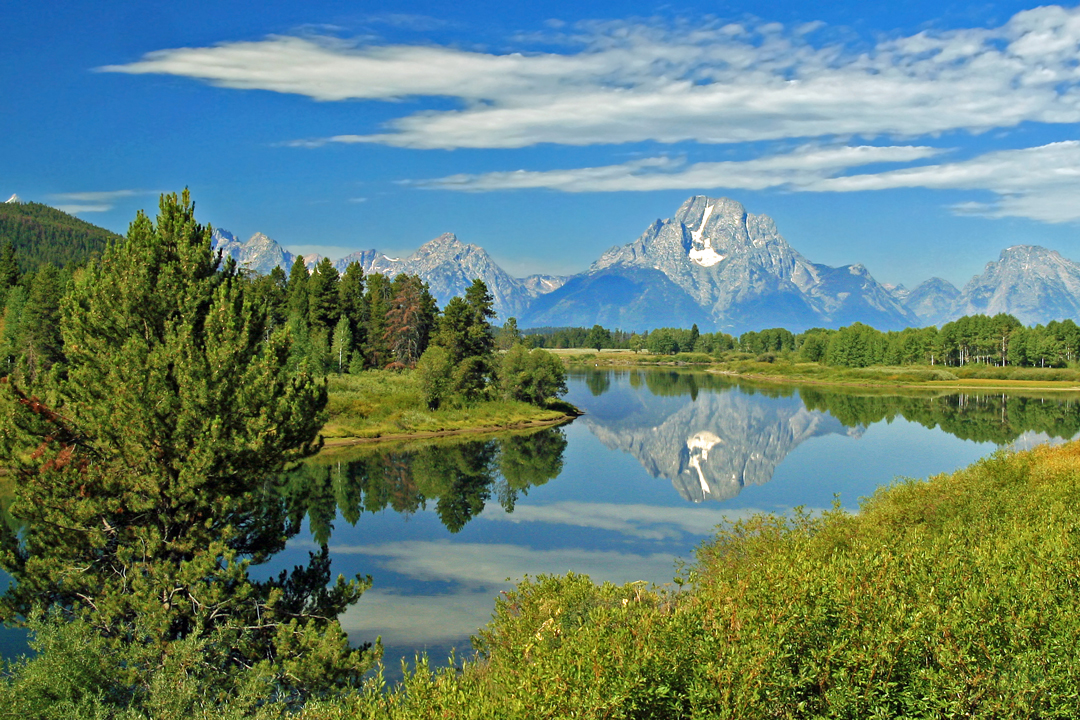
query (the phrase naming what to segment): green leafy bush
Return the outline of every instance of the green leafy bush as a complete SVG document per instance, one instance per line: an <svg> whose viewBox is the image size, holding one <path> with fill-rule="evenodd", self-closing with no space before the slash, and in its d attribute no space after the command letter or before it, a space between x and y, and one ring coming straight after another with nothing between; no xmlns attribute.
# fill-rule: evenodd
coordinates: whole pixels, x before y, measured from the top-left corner
<svg viewBox="0 0 1080 720"><path fill-rule="evenodd" d="M503 356L500 372L500 381L503 394L506 398L526 402L537 405L542 405L548 400L559 396L567 392L565 367L555 356L539 348L530 351L522 344L516 344Z"/></svg>

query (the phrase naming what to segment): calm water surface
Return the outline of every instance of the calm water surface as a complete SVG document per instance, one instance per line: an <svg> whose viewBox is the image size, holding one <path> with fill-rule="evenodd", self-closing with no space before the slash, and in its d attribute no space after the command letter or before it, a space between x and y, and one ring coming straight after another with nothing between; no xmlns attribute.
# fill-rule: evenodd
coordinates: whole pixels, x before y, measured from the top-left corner
<svg viewBox="0 0 1080 720"><path fill-rule="evenodd" d="M795 505L824 510L838 497L844 508L857 509L858 501L899 476L924 477L964 466L1002 446L1023 447L1075 437L1080 431L1080 403L1064 396L1024 397L995 394L923 394L902 397L743 385L702 373L597 371L570 375L568 400L587 412L572 424L526 437L427 447L417 452L364 450L316 459L298 486L322 485L324 498L308 516L312 533L291 543L281 564L302 563L316 546L312 536L329 539L335 573L373 575L376 584L342 620L356 643L382 636L389 667L423 649L441 661L450 647L468 648L468 637L489 620L496 595L524 576L572 571L589 574L595 581L668 583L675 575L677 558L687 559L717 524L758 512L789 512Z"/></svg>
<svg viewBox="0 0 1080 720"><path fill-rule="evenodd" d="M330 545L334 573L372 575L376 584L342 619L352 641L359 643L382 636L389 668L423 650L441 662L451 647L467 650L469 636L489 621L496 596L524 576L575 571L599 581L670 583L679 558L687 560L717 524L758 512L788 512L795 506L823 510L837 498L844 507L857 510L859 500L899 476L923 477L959 468L1004 446L1023 448L1080 434L1080 403L1066 395L926 394L895 396L806 388L741 385L713 374L658 371L597 371L570 375L568 400L587 412L572 424L523 436L383 448L367 446L321 455L289 475L285 492L306 529L260 572L269 574L304 563L323 541ZM0 653L22 646L20 631L0 630Z"/></svg>

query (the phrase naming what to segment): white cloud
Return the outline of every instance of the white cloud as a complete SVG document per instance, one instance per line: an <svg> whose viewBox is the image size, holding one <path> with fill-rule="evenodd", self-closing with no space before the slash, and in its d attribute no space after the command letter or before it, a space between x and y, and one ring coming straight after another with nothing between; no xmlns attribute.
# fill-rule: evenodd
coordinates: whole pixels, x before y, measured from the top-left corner
<svg viewBox="0 0 1080 720"><path fill-rule="evenodd" d="M72 215L83 213L106 212L113 209L113 205L107 205L99 204L95 205L81 204L61 204L54 206L59 210Z"/></svg>
<svg viewBox="0 0 1080 720"><path fill-rule="evenodd" d="M105 212L112 210L115 206L117 200L135 197L158 194L152 191L124 189L126 190L61 193L49 195L50 200L59 203L55 205L56 208L70 214Z"/></svg>
<svg viewBox="0 0 1080 720"><path fill-rule="evenodd" d="M683 160L664 157L647 158L616 165L566 170L496 172L477 175L460 174L416 183L425 188L470 191L482 191L543 188L572 192L649 191L655 190L720 188L757 190L780 186L810 187L848 168L876 163L908 162L933 157L943 151L931 147L917 146L887 146L827 147L807 145L790 152L742 161L705 162L688 165Z"/></svg>
<svg viewBox="0 0 1080 720"><path fill-rule="evenodd" d="M298 94L325 101L360 99L388 101L420 96L456 98L462 105L457 110L419 112L396 119L385 132L301 140L302 145L341 142L377 143L410 148L512 148L544 143L583 145L644 141L722 143L791 138L862 136L912 137L958 130L978 132L1025 122L1080 123L1080 10L1051 6L1020 12L1002 27L965 29L883 40L864 53L839 45L812 45L813 27L801 26L786 30L775 24L750 28L713 21L676 23L666 28L621 22L585 24L560 38L577 46L565 53L495 54L440 46L360 45L332 38L274 36L258 41L156 51L133 63L103 67L102 71L191 77L224 87Z"/></svg>
<svg viewBox="0 0 1080 720"><path fill-rule="evenodd" d="M360 555L370 558L379 567L414 580L451 583L451 592L426 595L406 594L396 588L380 586L366 592L358 604L347 611L342 620L344 629L359 640L370 640L380 634L387 645L418 645L463 640L490 620L496 594L529 575L577 573L589 575L594 582L622 584L641 580L657 584L670 583L675 573L675 557L668 553L623 553L611 551L596 551L575 547L538 550L519 545L492 543L462 543L447 541L400 541L374 545L330 545L333 556ZM643 514L634 506L629 506L631 516ZM315 546L309 540L297 547ZM562 522L564 518L546 521ZM545 521L539 516L530 519Z"/></svg>
<svg viewBox="0 0 1080 720"><path fill-rule="evenodd" d="M903 162L931 158L944 151L920 146L872 147L803 147L794 151L743 161L686 164L679 160L660 157L608 166L562 170L497 172L475 175L455 175L415 183L424 188L463 191L484 191L542 188L571 192L646 191L672 189L753 189L779 188L804 192L847 192L915 188L988 191L997 197L993 202L964 201L951 207L956 214L1022 217L1050 223L1080 221L1080 141L1064 141L1036 147L989 152L968 160L846 176L841 172L860 165Z"/></svg>
<svg viewBox="0 0 1080 720"><path fill-rule="evenodd" d="M818 191L858 191L918 187L936 189L987 190L998 196L995 203L964 202L953 209L960 213L977 213L995 217L1010 216L1024 217L1047 222L1062 222L1080 220L1080 204L1075 199L1080 196L1080 141L1065 141L1037 147L990 152L966 161L895 170L874 174L856 175L824 179L807 189Z"/></svg>

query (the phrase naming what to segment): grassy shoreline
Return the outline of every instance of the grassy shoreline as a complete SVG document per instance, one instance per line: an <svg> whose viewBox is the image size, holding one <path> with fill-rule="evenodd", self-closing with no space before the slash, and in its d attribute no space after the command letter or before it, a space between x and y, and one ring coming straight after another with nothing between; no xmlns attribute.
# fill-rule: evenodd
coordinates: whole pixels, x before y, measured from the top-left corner
<svg viewBox="0 0 1080 720"><path fill-rule="evenodd" d="M329 400L327 408L330 417L321 431L327 447L374 442L527 429L565 423L580 415L580 410L561 400L551 402L545 408L518 401L496 400L477 402L466 405L447 404L437 410L430 410L424 401L418 378L410 371L366 371L358 375L331 375L328 379Z"/></svg>

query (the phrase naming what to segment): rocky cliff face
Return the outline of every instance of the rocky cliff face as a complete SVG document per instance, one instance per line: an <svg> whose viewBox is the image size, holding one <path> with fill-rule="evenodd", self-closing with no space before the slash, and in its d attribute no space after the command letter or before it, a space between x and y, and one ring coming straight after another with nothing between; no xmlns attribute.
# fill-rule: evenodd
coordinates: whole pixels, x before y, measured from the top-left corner
<svg viewBox="0 0 1080 720"><path fill-rule="evenodd" d="M741 204L731 199L696 196L686 200L672 219L655 221L635 242L609 250L583 274L588 277L618 276L634 281L645 272L658 271L707 318L706 326L731 332L781 326L797 331L814 325L837 326L857 320L885 329L904 327L916 321L892 294L874 280L862 265L835 268L810 262L790 246L779 233L771 217L747 213ZM592 313L580 288L588 283L574 278L549 295L526 316L530 325L585 325L574 318L603 315L604 297L593 303ZM668 317L660 325L687 326L694 322L684 310L687 303L670 301ZM622 327L633 330L657 326L656 321L624 311ZM642 293L652 288L644 283Z"/></svg>
<svg viewBox="0 0 1080 720"><path fill-rule="evenodd" d="M963 289L952 308L951 317L974 314L1010 313L1025 324L1044 323L1057 319L1080 318L1080 265L1063 257L1059 253L1041 247L1021 245L1010 247L1002 252L998 261L988 263L983 273L974 277Z"/></svg>

